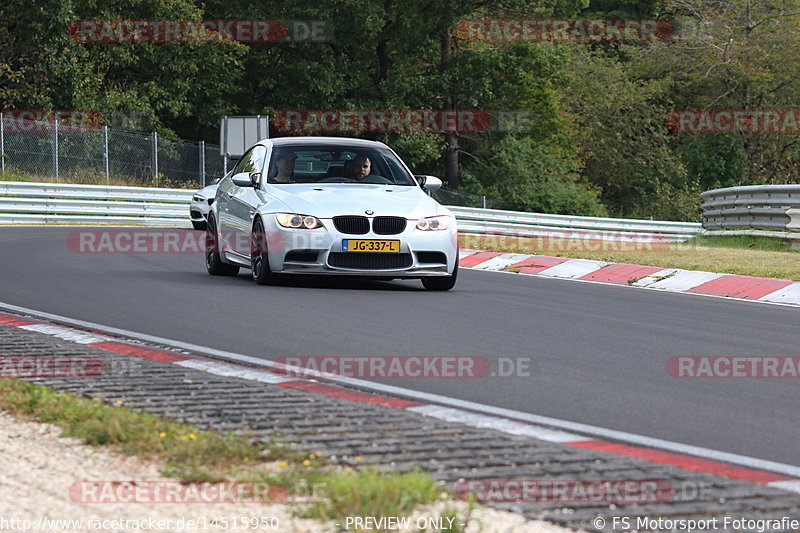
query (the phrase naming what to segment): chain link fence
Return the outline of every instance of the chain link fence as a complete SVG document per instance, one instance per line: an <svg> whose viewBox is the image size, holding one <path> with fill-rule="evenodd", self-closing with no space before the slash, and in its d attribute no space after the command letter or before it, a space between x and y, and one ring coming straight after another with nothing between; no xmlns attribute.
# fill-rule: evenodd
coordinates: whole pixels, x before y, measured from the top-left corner
<svg viewBox="0 0 800 533"><path fill-rule="evenodd" d="M11 179L15 176L28 175L32 177L47 178L57 182L111 184L120 185L189 188L199 188L221 177L226 166L219 147L201 142L196 143L166 139L155 133L138 133L101 126L90 128L58 124L58 120L28 120L0 114L0 179Z"/></svg>
<svg viewBox="0 0 800 533"><path fill-rule="evenodd" d="M431 197L443 205L491 209L505 209L509 210L514 209L510 204L480 195L475 195L453 190L443 188L431 193Z"/></svg>
<svg viewBox="0 0 800 533"><path fill-rule="evenodd" d="M92 127L77 127L54 120L29 120L0 113L0 180L12 179L16 176L45 179L58 182L180 188L200 188L223 176L226 170L231 168L220 154L220 147L202 142L196 143L166 139L155 133L139 133L104 126ZM444 205L497 209L510 209L509 204L489 198L441 188L431 196Z"/></svg>

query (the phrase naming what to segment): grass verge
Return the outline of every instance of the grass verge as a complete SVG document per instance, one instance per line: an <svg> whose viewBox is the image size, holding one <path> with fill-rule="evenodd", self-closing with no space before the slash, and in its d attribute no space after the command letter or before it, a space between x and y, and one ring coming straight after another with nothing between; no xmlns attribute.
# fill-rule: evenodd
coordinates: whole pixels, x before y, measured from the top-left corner
<svg viewBox="0 0 800 533"><path fill-rule="evenodd" d="M57 180L51 175L31 174L7 167L4 173L0 173L0 181L19 182L52 183L120 186L173 188L198 189L202 186L198 180L183 180L171 179L160 173L158 181L151 177L144 178L140 177L120 175L110 176L108 180L103 172L89 169L71 173L61 174Z"/></svg>
<svg viewBox="0 0 800 533"><path fill-rule="evenodd" d="M63 436L76 438L91 446L104 446L124 455L163 461L165 475L187 482L209 482L231 480L263 481L282 485L294 496L313 496L308 504L293 508L299 516L324 520L341 519L346 516L401 516L410 514L415 508L441 501L444 491L429 474L421 472L389 473L368 469L339 468L330 465L320 453L301 453L276 445L266 445L249 438L231 433L224 435L128 408L120 403L107 404L98 399L85 398L18 380L0 378L0 409L19 418L52 424L63 429Z"/></svg>
<svg viewBox="0 0 800 533"><path fill-rule="evenodd" d="M638 264L661 267L766 277L800 280L800 252L781 240L762 237L741 236L709 237L698 236L683 243L649 243L645 242L629 243L580 239L534 238L510 236L470 236L460 235L459 242L461 248L477 249L483 251L510 252L597 260L609 262Z"/></svg>

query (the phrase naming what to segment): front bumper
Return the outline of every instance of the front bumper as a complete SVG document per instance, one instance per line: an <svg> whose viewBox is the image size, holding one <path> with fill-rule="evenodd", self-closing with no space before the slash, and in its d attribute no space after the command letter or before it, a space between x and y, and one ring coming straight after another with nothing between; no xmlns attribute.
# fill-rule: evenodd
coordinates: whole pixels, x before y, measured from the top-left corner
<svg viewBox="0 0 800 533"><path fill-rule="evenodd" d="M275 222L274 217L264 217L267 233L270 267L273 272L288 274L313 274L399 278L414 278L451 275L458 257L457 240L457 229L454 222L446 231L420 231L409 221L408 227L398 235L379 235L372 232L362 235L343 234L335 229L330 218L322 221L325 227L313 230L283 228ZM400 240L400 254L379 254L382 255L403 255L406 264L397 268L354 268L338 266L335 258L341 259L343 255L354 256L362 252L342 252L342 243L344 239L387 240ZM297 253L308 255L316 254L316 260L295 260ZM441 259L432 261L430 252L440 252Z"/></svg>
<svg viewBox="0 0 800 533"><path fill-rule="evenodd" d="M206 222L210 207L205 199L203 202L193 201L190 204L190 220L200 222Z"/></svg>

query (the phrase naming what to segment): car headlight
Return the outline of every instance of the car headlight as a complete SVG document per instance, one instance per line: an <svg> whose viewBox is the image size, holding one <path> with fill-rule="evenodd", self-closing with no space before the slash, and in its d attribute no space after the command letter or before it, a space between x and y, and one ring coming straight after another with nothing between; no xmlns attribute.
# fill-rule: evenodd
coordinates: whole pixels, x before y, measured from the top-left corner
<svg viewBox="0 0 800 533"><path fill-rule="evenodd" d="M205 201L205 197L201 195L197 194L195 194L192 200L196 202L201 202Z"/></svg>
<svg viewBox="0 0 800 533"><path fill-rule="evenodd" d="M417 229L424 231L433 231L444 230L449 227L452 217L448 215L441 215L432 217L422 218L417 221Z"/></svg>
<svg viewBox="0 0 800 533"><path fill-rule="evenodd" d="M323 226L322 222L317 218L313 216L300 214L288 213L276 213L276 221L282 226L287 228L304 229L315 229Z"/></svg>

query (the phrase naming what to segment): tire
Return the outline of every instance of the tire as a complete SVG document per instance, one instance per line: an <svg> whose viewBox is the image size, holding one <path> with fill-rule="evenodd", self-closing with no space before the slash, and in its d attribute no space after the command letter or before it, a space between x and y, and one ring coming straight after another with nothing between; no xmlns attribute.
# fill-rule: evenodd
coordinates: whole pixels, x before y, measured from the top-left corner
<svg viewBox="0 0 800 533"><path fill-rule="evenodd" d="M446 277L432 277L422 278L422 283L425 289L432 291L448 291L452 289L457 281L458 269L458 255L457 257L455 266L452 274Z"/></svg>
<svg viewBox="0 0 800 533"><path fill-rule="evenodd" d="M197 230L206 230L207 228L207 223L203 221L198 221L192 220L191 222L194 229Z"/></svg>
<svg viewBox="0 0 800 533"><path fill-rule="evenodd" d="M213 276L233 276L237 275L240 267L222 262L219 252L218 245L219 245L216 232L216 226L213 217L209 217L206 227L206 243L205 260L208 273Z"/></svg>
<svg viewBox="0 0 800 533"><path fill-rule="evenodd" d="M267 285L275 282L275 276L270 270L266 236L262 220L256 218L251 236L251 274L254 281L259 285Z"/></svg>

